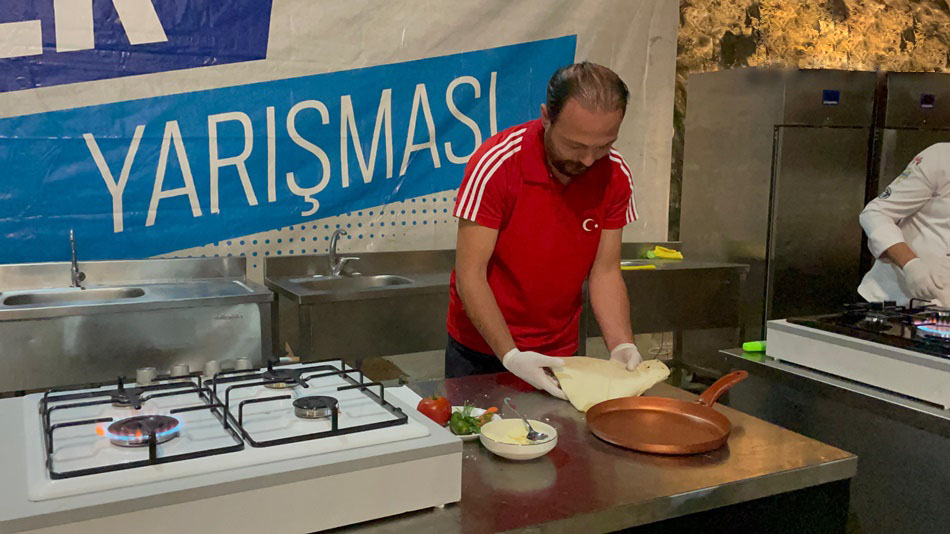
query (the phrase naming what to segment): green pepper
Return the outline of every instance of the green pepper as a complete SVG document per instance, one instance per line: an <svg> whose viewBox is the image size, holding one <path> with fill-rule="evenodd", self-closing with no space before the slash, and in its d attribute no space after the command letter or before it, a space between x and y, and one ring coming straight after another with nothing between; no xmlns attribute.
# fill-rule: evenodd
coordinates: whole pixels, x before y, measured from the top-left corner
<svg viewBox="0 0 950 534"><path fill-rule="evenodd" d="M471 434L468 423L465 420L461 412L456 411L452 413L449 422L450 430L457 435L464 435Z"/></svg>
<svg viewBox="0 0 950 534"><path fill-rule="evenodd" d="M480 433L480 427L493 417L493 413L486 413L478 417L472 415L474 406L466 403L460 411L453 412L449 421L449 427L452 432L457 435L468 435Z"/></svg>

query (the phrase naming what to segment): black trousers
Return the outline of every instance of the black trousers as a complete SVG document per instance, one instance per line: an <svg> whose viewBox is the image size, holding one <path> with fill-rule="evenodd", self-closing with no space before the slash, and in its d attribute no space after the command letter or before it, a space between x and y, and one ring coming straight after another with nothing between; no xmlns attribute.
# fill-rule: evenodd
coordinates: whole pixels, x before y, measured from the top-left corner
<svg viewBox="0 0 950 534"><path fill-rule="evenodd" d="M507 371L496 356L476 351L464 346L449 335L444 357L446 378L453 378L481 374L497 373Z"/></svg>

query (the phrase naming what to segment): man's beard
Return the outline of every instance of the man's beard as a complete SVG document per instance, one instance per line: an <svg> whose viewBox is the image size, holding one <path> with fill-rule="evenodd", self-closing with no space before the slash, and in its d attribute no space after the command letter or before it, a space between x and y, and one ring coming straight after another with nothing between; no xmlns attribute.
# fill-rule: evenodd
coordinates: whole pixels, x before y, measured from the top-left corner
<svg viewBox="0 0 950 534"><path fill-rule="evenodd" d="M550 158L549 160L551 165L560 173L566 176L572 177L576 177L587 171L589 167L578 161L560 159Z"/></svg>

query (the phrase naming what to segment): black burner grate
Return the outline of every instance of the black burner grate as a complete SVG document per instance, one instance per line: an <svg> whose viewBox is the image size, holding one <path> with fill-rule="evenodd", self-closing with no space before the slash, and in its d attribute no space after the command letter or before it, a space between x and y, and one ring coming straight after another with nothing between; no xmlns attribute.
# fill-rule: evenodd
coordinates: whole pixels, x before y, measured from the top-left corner
<svg viewBox="0 0 950 534"><path fill-rule="evenodd" d="M40 415L42 419L47 470L51 478L55 480L123 470L239 451L245 447L239 435L224 415L223 405L215 401L212 391L202 385L200 377L159 377L177 381L125 389L121 376L116 382L113 389L103 389L114 385L109 383L88 384L48 390L39 403ZM55 470L53 455L56 431L65 428L115 423L112 417L60 422L51 425L50 413L75 408L115 403L117 398L128 402L127 406L134 406L138 409L150 399L178 395L195 395L201 399L201 404L170 410L169 416L190 411L209 410L214 414L234 443L229 446L212 448L175 455L160 456L157 445L162 441L162 428L154 427L138 444L148 448L148 459L120 463L62 472ZM50 405L56 403L75 400L80 402ZM90 389L95 391L67 392ZM181 379L190 380L184 383Z"/></svg>
<svg viewBox="0 0 950 534"><path fill-rule="evenodd" d="M266 447L337 436L406 424L409 418L403 411L385 400L384 395L384 386L377 382L366 382L363 373L357 369L346 369L343 360L334 360L330 363L324 361L320 364L302 367L275 367L269 363L265 371L226 371L216 374L212 381L212 393L219 399L219 385L225 387L223 405L228 416L236 425L245 441L253 447ZM309 381L330 376L340 376L350 384L337 387L336 391L359 389L392 415L392 419L347 427L339 427L338 410L333 410L329 417L331 430L268 440L258 440L243 425L245 407L252 404L289 400L293 396L289 394L276 395L269 397L244 400L238 403L236 413L231 402L231 393L237 390L280 383L309 388ZM379 393L373 392L370 388L377 388Z"/></svg>
<svg viewBox="0 0 950 534"><path fill-rule="evenodd" d="M383 385L377 382L367 382L361 370L347 368L341 359L301 367L275 366L270 362L265 370L233 370L216 373L209 383L196 374L178 377L160 376L157 380L165 382L143 386L126 387L122 377L111 383L95 383L48 390L39 402L48 472L52 479L63 479L135 468L240 451L247 443L255 447L266 447L336 436L406 424L409 418L401 409L386 401ZM76 408L107 404L140 409L151 399L188 394L198 396L200 404L174 409L164 415L173 420L175 414L206 409L213 413L233 441L233 445L174 455L160 455L158 445L178 431L165 424L141 425L142 435L133 440L135 445L148 448L148 459L62 472L56 471L53 460L54 443L59 429L81 426L106 425L113 429L118 422L109 417L51 423L51 414ZM231 392L246 388L277 385L292 388L309 388L311 380L338 375L348 383L337 387L336 391L359 390L382 407L391 415L391 419L341 428L335 404L327 418L331 424L330 430L270 440L256 439L243 425L245 407L251 404L292 399L289 393L231 403Z"/></svg>

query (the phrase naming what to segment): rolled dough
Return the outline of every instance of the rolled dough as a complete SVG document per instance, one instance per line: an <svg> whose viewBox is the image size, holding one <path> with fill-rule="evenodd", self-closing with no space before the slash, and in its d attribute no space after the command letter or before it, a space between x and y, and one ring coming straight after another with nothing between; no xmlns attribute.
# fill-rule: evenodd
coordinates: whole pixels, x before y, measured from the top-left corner
<svg viewBox="0 0 950 534"><path fill-rule="evenodd" d="M552 369L559 382L561 387L574 407L580 411L585 412L592 406L603 401L623 397L638 396L656 384L666 379L670 374L669 368L659 360L649 360L642 362L632 371L628 371L622 363L601 359L577 356L564 359L565 366Z"/></svg>

